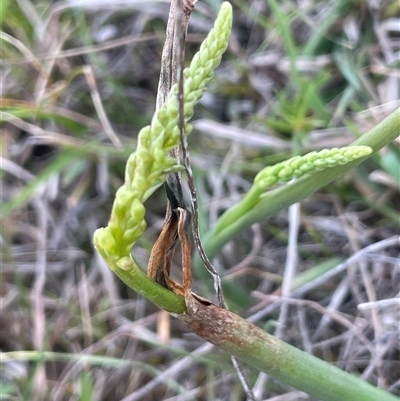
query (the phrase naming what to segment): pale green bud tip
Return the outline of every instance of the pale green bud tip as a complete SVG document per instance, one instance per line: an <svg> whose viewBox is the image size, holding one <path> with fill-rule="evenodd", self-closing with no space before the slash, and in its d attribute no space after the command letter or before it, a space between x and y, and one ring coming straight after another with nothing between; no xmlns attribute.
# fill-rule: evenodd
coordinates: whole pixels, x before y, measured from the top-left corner
<svg viewBox="0 0 400 401"><path fill-rule="evenodd" d="M129 256L125 256L121 258L116 262L116 263L119 269L126 271L133 269L134 265L133 261L132 260Z"/></svg>
<svg viewBox="0 0 400 401"><path fill-rule="evenodd" d="M272 186L278 182L278 177L274 176L275 175L271 175L269 176L261 176L256 180L255 181L255 185L257 185L260 190L264 190Z"/></svg>
<svg viewBox="0 0 400 401"><path fill-rule="evenodd" d="M116 244L115 240L108 226L107 228L101 228L96 230L94 234L93 240L95 246L101 254L113 254Z"/></svg>
<svg viewBox="0 0 400 401"><path fill-rule="evenodd" d="M131 207L131 215L134 220L138 222L142 221L145 215L145 208L143 204L137 199L136 199L132 202Z"/></svg>
<svg viewBox="0 0 400 401"><path fill-rule="evenodd" d="M116 194L116 202L115 206L118 207L125 207L125 205L129 204L133 201L134 197L134 193L131 188L126 185L122 185L117 191Z"/></svg>
<svg viewBox="0 0 400 401"><path fill-rule="evenodd" d="M232 7L230 3L226 1L222 3L220 11L218 15L218 20L222 20L221 21L224 25L231 26L233 17L232 14Z"/></svg>
<svg viewBox="0 0 400 401"><path fill-rule="evenodd" d="M194 57L189 68L185 70L185 93L188 94L200 90L193 99L184 99L193 106L201 97L204 89L213 76L213 72L220 62L222 55L225 51L229 43L232 24L232 7L228 2L224 2L221 7L220 11L216 20L213 28L208 35L206 39L202 44L199 51ZM190 115L188 108L184 111Z"/></svg>
<svg viewBox="0 0 400 401"><path fill-rule="evenodd" d="M368 156L372 153L372 148L368 146L350 146L346 148L345 149L345 155L350 158L355 159Z"/></svg>
<svg viewBox="0 0 400 401"><path fill-rule="evenodd" d="M350 146L342 148L324 149L319 152L311 152L303 156L297 156L273 166L269 166L262 170L255 178L255 184L260 190L264 191L276 183L281 182L290 181L291 179L300 177L305 174L325 170L323 169L345 164L356 159L367 156L372 152L372 148L365 146Z"/></svg>
<svg viewBox="0 0 400 401"><path fill-rule="evenodd" d="M221 6L220 12L221 14L226 12L228 11L231 15L232 11L232 7L230 3L231 2L225 1L224 1Z"/></svg>
<svg viewBox="0 0 400 401"><path fill-rule="evenodd" d="M140 131L138 135L139 143L142 145L147 147L151 136L151 131L150 126L144 126Z"/></svg>

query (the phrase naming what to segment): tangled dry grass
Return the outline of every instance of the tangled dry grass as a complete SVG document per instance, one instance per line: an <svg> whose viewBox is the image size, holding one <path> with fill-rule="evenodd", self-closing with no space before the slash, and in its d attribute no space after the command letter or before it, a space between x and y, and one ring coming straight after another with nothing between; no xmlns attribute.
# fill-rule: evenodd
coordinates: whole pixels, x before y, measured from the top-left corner
<svg viewBox="0 0 400 401"><path fill-rule="evenodd" d="M41 1L21 0L3 4L1 43L2 56L1 215L1 348L3 361L1 393L4 400L244 400L243 390L226 355L184 330L183 326L137 296L118 281L92 248L93 230L106 224L115 190L122 183L125 160L134 147L138 130L149 122L154 108L169 1ZM200 204L202 231L206 232L226 208L236 203L261 167L289 158L294 145L304 151L346 145L399 106L400 9L397 1L281 1L278 13L271 1L234 1L234 28L229 50L195 115L195 132L189 138ZM222 276L229 307L280 338L400 396L400 360L399 166L400 154L397 142L352 172L294 207L254 226L226 245L214 261ZM147 203L148 231L134 249L135 258L145 270L150 249L162 226L166 200L162 190ZM219 2L200 0L190 22L187 53L189 59L212 25ZM311 398L251 369L247 372L259 400L280 395L280 400ZM212 280L203 269L196 269L196 292L213 299ZM293 289L281 287L283 277L294 281ZM296 275L308 271L302 282L296 281ZM329 277L325 273L337 265Z"/></svg>

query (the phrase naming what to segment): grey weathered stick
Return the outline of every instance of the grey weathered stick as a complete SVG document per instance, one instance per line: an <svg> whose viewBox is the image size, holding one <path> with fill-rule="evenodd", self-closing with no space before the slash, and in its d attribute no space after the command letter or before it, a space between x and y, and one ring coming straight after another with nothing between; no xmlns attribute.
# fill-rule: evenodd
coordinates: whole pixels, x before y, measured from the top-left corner
<svg viewBox="0 0 400 401"><path fill-rule="evenodd" d="M156 105L156 111L165 103L171 88L177 81L177 69L178 63L177 52L175 48L176 44L176 21L175 23L177 3L180 0L172 0L169 15L166 32L166 38L162 53L161 66ZM185 39L186 39L188 24L191 13L193 10L197 0L187 0L183 2L183 11L180 25Z"/></svg>
<svg viewBox="0 0 400 401"><path fill-rule="evenodd" d="M178 53L176 49L176 39L177 31L183 32L184 40L186 40L189 19L197 0L182 0L183 8L182 16L178 24L176 22L176 15L177 5L179 0L171 0L171 4L169 14L166 32L166 38L162 53L160 75L156 103L156 110L160 109L165 102L172 87L177 81L178 57ZM179 163L179 145L172 150L171 155L177 159L177 163ZM167 221L171 213L171 205L168 203L165 220ZM178 25L180 29L176 29Z"/></svg>
<svg viewBox="0 0 400 401"><path fill-rule="evenodd" d="M166 32L166 37L162 53L161 64L161 68L158 87L156 103L156 110L159 110L163 106L173 85L177 82L177 65L178 61L177 54L175 47L176 42L175 38L177 31L177 25L175 21L176 15L176 9L178 0L171 0L171 3ZM184 11L180 23L179 31L183 32L184 38L186 39L189 18L197 0L188 0L184 2ZM172 216L172 210L170 202L168 202L167 207L164 224L164 228ZM177 184L181 193L180 182L180 174L175 174L172 176L168 176L166 181L174 181L177 177ZM179 145L172 150L171 155L177 159L177 163L179 163Z"/></svg>
<svg viewBox="0 0 400 401"><path fill-rule="evenodd" d="M226 309L222 288L220 276L208 258L201 243L198 221L198 213L197 194L190 162L190 157L185 130L184 105L184 78L183 74L184 62L185 31L179 31L180 21L184 18L183 11L181 7L180 0L178 0L176 11L175 40L176 41L175 48L177 64L177 69L179 116L178 121L181 139L182 153L190 191L191 195L192 215L193 237L196 247L207 269L212 275L214 279L214 283L218 298L220 307ZM255 397L251 388L250 383L241 365L235 356L231 356L232 362L247 396L247 400L256 401ZM183 271L184 277L189 273L190 279L190 288L188 289L189 297L184 297L191 300L191 262L190 262L189 272ZM184 255L183 248L183 242L182 245L182 252ZM189 284L184 283L184 286Z"/></svg>

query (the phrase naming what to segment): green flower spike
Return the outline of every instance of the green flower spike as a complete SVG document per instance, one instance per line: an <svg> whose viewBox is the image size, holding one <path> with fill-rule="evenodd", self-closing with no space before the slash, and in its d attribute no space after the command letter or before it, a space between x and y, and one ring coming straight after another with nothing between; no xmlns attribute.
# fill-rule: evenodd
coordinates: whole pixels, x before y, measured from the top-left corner
<svg viewBox="0 0 400 401"><path fill-rule="evenodd" d="M141 272L130 256L132 246L142 234L146 228L144 203L155 190L162 185L168 173L179 170L175 159L169 156L169 152L179 143L180 135L178 124L178 102L177 98L178 86L174 85L165 103L154 115L150 126L145 127L139 132L137 148L135 152L131 154L127 162L125 176L125 183L117 192L108 226L97 230L94 235L94 244L111 269L117 273L124 282L139 292L143 293L131 279L134 273ZM214 26L203 43L188 68L184 70L184 112L186 128L186 132L190 133L192 128L187 122L192 117L195 105L201 98L214 73L215 68L219 65L222 55L228 46L232 23L232 6L225 1L222 5ZM129 271L131 278L127 277ZM140 280L147 278L141 276Z"/></svg>
<svg viewBox="0 0 400 401"><path fill-rule="evenodd" d="M342 148L324 149L318 152L311 152L303 156L297 156L272 166L269 166L260 171L255 178L253 186L240 202L226 211L224 215L218 220L217 226L215 232L220 232L246 213L259 201L265 191L274 185L281 182L286 182L299 177L339 165L346 164L356 159L365 157L372 153L372 149L367 146L351 146Z"/></svg>
<svg viewBox="0 0 400 401"><path fill-rule="evenodd" d="M260 192L263 192L278 182L287 182L294 178L298 178L305 174L321 171L328 168L349 163L351 161L369 155L373 150L366 146L350 146L342 148L324 149L318 152L311 152L303 156L297 156L285 161L272 166L269 166L260 171L255 178L254 183Z"/></svg>

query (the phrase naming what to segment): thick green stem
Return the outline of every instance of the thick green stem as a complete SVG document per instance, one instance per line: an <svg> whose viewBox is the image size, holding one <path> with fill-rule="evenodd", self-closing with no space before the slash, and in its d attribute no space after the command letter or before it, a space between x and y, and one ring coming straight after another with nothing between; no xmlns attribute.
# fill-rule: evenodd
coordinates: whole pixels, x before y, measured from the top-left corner
<svg viewBox="0 0 400 401"><path fill-rule="evenodd" d="M330 364L279 340L243 319L236 317L230 329L232 338L240 339L240 341L225 342L219 346L230 354L234 355L251 366L267 373L273 377L283 382L307 393L319 399L327 401L378 401L400 401L397 397L370 384Z"/></svg>
<svg viewBox="0 0 400 401"><path fill-rule="evenodd" d="M392 401L399 400L395 396L366 382L361 379L309 354L283 342L235 314L212 304L206 303L192 296L186 299L188 315L177 316L193 331L200 336L251 366L267 373L276 379L305 392L319 399L327 401Z"/></svg>

